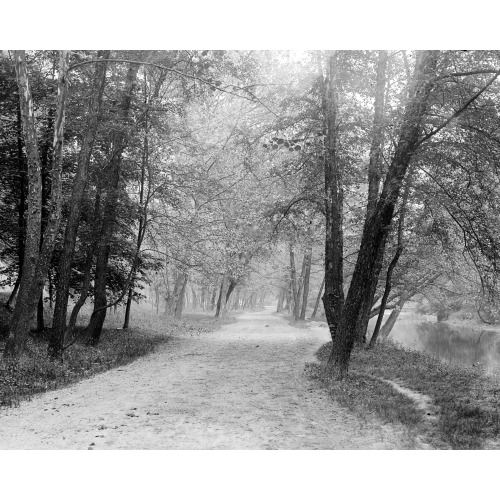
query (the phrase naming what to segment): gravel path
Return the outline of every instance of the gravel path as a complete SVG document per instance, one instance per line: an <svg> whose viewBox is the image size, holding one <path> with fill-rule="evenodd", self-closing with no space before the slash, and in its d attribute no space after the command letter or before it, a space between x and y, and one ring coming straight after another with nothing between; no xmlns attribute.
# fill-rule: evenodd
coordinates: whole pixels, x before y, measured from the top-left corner
<svg viewBox="0 0 500 500"><path fill-rule="evenodd" d="M318 327L300 329L289 326L286 321L267 310L262 312L247 312L240 316L236 324L227 325L215 332L193 336L176 337L155 353L126 366L106 372L63 389L38 396L17 408L2 410L0 414L0 449L391 449L414 448L415 444L401 428L381 424L377 421L363 422L335 403L317 382L309 380L303 373L304 361L313 360L313 352L328 339L327 329Z"/></svg>

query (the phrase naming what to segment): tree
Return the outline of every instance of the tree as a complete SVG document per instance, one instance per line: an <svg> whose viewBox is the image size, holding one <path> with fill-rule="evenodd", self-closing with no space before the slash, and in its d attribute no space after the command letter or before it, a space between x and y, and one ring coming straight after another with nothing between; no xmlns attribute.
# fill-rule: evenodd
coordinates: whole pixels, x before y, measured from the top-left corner
<svg viewBox="0 0 500 500"><path fill-rule="evenodd" d="M22 271L18 294L10 326L9 336L4 353L5 357L17 357L23 352L29 331L29 324L32 313L42 291L59 226L62 200L61 178L62 168L62 152L67 89L68 51L61 51L59 65L58 90L58 101L55 115L51 190L49 219L40 246L42 206L42 192L41 163L36 134L34 110L25 55L24 51L14 51L15 66L20 98L23 129L28 161L28 185L26 235Z"/></svg>
<svg viewBox="0 0 500 500"><path fill-rule="evenodd" d="M52 330L49 343L49 355L53 358L61 358L66 330L66 320L72 264L76 245L77 234L84 194L87 182L88 172L94 142L96 137L106 77L107 61L96 64L92 83L89 103L86 117L87 121L78 160L78 166L74 180L64 238L64 243L58 270L58 281L56 291L56 300ZM98 54L98 59L108 59L111 51L103 51Z"/></svg>

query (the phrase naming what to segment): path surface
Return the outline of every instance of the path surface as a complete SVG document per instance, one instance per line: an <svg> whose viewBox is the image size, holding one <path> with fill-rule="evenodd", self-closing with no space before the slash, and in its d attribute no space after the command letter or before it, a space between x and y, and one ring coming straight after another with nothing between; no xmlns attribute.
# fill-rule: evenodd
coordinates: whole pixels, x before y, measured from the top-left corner
<svg viewBox="0 0 500 500"><path fill-rule="evenodd" d="M318 327L300 329L289 326L285 320L268 310L240 315L236 324L226 325L218 331L194 336L175 337L158 351L129 365L109 371L66 388L40 395L16 408L0 411L0 449L387 449L415 447L403 430L376 422L364 423L334 402L317 382L309 380L303 372L305 361L312 360L314 351L329 338L327 331Z"/></svg>

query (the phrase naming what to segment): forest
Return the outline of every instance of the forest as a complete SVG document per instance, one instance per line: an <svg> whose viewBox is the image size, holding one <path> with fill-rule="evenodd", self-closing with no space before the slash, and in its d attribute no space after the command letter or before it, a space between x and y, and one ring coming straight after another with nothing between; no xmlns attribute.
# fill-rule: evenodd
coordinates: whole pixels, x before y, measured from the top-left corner
<svg viewBox="0 0 500 500"><path fill-rule="evenodd" d="M123 313L122 332L133 327L136 310L147 302L150 314L181 321L186 313L203 312L221 321L229 315L270 306L298 325L316 319L327 324L331 342L323 369L336 380L348 379L352 353L359 349L377 354L376 346L387 340L403 309L409 306L442 322L453 314L481 325L496 325L500 319L500 218L500 52L491 50L333 50L329 51L201 50L38 50L32 51L3 51L0 63L0 279L3 301L0 323L3 363L13 363L27 355L31 342L40 341L48 363L63 363L72 345L98 347L106 333L105 319L117 309ZM81 310L91 308L82 324Z"/></svg>

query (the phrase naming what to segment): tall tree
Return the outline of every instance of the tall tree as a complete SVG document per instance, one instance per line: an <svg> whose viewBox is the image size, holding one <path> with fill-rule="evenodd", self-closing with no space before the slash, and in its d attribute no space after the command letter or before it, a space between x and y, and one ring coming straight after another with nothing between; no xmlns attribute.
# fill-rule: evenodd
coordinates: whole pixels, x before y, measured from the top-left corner
<svg viewBox="0 0 500 500"><path fill-rule="evenodd" d="M104 61L96 64L91 87L85 128L78 160L77 169L73 184L69 207L69 212L64 237L64 242L58 270L58 278L56 290L56 301L53 320L53 325L49 342L49 355L53 358L61 358L65 333L70 281L82 204L88 176L88 171L94 143L98 128L98 124L106 78L107 62ZM111 51L99 51L98 59L108 59Z"/></svg>
<svg viewBox="0 0 500 500"><path fill-rule="evenodd" d="M82 334L92 346L99 343L108 305L106 291L107 276L111 237L115 228L117 207L119 194L123 153L126 146L128 137L125 126L128 122L136 79L139 68L139 63L131 63L128 68L125 82L125 86L119 108L119 114L121 121L119 127L112 136L112 150L110 156L111 160L107 174L107 191L102 214L102 230L97 247L94 293L94 309L89 322Z"/></svg>
<svg viewBox="0 0 500 500"><path fill-rule="evenodd" d="M49 217L40 248L42 207L42 193L41 162L36 131L36 122L26 60L24 51L14 51L16 74L19 90L24 137L28 160L28 180L29 190L27 201L26 237L24 251L23 269L17 298L10 326L9 335L4 353L4 357L17 357L23 352L29 332L30 321L43 288L61 218L62 194L62 151L68 82L67 84L68 51L61 51L59 60L58 95L54 126L53 155L51 178L51 191Z"/></svg>

